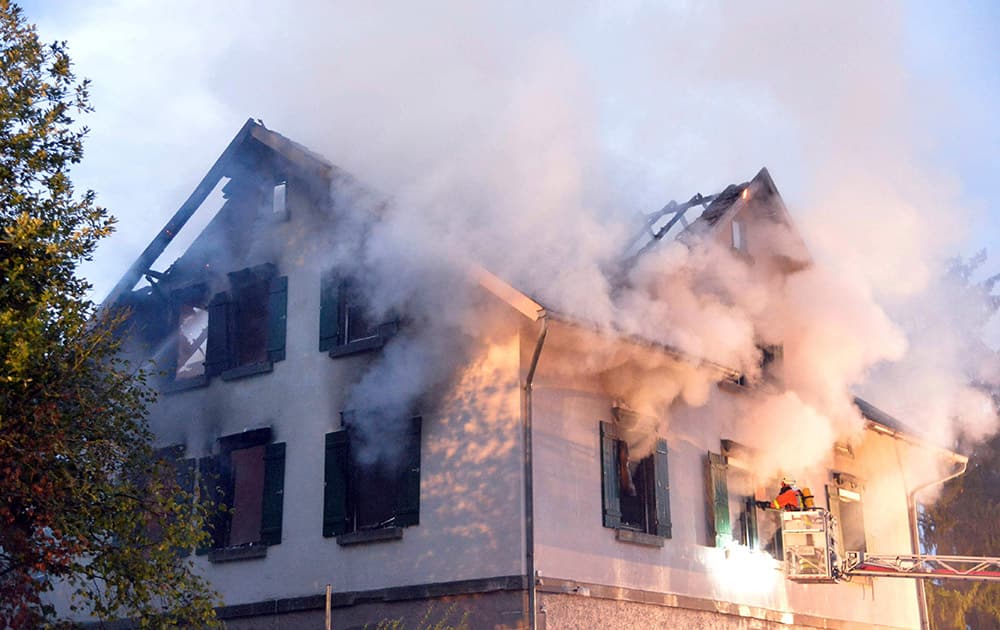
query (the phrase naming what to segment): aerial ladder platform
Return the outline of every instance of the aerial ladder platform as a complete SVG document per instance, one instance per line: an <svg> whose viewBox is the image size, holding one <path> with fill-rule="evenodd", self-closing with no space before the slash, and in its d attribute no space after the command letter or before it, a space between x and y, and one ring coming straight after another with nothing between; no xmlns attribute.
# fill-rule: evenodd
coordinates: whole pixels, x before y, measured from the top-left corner
<svg viewBox="0 0 1000 630"><path fill-rule="evenodd" d="M1000 581L1000 557L945 556L917 554L874 554L847 550L842 560L835 551L831 514L823 509L801 510L781 512L781 532L787 578L792 581L807 583L833 583L849 579L855 576L888 577L920 579L924 578L958 580Z"/></svg>

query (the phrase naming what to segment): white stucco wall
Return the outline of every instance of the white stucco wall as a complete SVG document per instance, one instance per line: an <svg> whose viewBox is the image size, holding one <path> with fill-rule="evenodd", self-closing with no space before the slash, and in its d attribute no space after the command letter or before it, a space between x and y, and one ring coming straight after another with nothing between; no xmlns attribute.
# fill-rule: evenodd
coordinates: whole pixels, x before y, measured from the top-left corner
<svg viewBox="0 0 1000 630"><path fill-rule="evenodd" d="M320 593L329 582L336 592L519 574L523 573L523 495L517 329L513 326L492 345L481 348L467 368L461 371L443 396L427 402L422 412L420 525L405 528L402 540L340 547L335 539L322 537L324 434L337 429L351 386L383 350L334 359L319 350L320 277L325 253L309 249L308 229L293 208L290 222L255 227L274 231L274 240L242 249L218 271L223 273L266 262L276 263L280 275L288 275L286 360L274 363L273 372L226 382L216 376L207 387L162 395L149 417L160 444L185 443L188 458L209 454L217 438L252 428L272 426L274 441L287 443L282 543L268 548L265 559L215 563L198 556L196 562L228 604ZM195 248L212 247L208 235Z"/></svg>
<svg viewBox="0 0 1000 630"><path fill-rule="evenodd" d="M536 567L542 576L709 599L808 615L895 627L916 627L918 616L914 582L903 579L858 580L854 583L804 585L786 581L779 565L762 554L736 549L727 559L725 550L709 546L705 486L705 452L719 452L723 431L720 415L712 413L713 404L673 414L669 424L661 421L659 434L668 440L673 534L660 549L616 541L614 530L602 526L599 420L609 420L613 402L596 379L570 377L560 372L557 358L543 354L534 391ZM836 462L838 469L866 480L865 514L870 552L908 552L905 487L893 451L893 439L871 434L851 459ZM716 388L711 395L713 401L734 395ZM824 489L813 481L817 501L825 502Z"/></svg>

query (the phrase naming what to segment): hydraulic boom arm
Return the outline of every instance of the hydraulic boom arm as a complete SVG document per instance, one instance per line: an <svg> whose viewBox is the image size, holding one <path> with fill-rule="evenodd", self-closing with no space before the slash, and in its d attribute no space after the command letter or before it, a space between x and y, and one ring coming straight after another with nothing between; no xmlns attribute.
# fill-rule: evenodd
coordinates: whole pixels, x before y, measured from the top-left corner
<svg viewBox="0 0 1000 630"><path fill-rule="evenodd" d="M858 552L850 552L844 565L843 573L850 576L859 575L882 577L896 577L1000 581L1000 558L992 557L943 556L927 555L908 555L904 554L890 555L867 554Z"/></svg>

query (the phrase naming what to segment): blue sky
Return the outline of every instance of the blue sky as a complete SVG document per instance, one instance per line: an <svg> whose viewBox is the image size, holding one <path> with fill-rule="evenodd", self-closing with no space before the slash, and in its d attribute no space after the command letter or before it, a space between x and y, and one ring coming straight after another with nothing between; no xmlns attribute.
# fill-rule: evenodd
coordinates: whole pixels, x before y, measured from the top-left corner
<svg viewBox="0 0 1000 630"><path fill-rule="evenodd" d="M253 1L211 5L188 2L27 2L22 5L45 39L68 39L78 74L92 79L95 113L86 120L93 132L76 182L97 191L100 199L119 219L119 233L107 241L86 271L100 297L186 197L246 118L255 116L392 193L441 170L452 147L467 151L491 142L504 103L521 99L535 107L566 110L534 130L540 135L555 134L594 151L581 170L589 200L621 212L649 212L667 200L749 179L761 165L768 165L814 246L850 260L845 242L869 249L877 242L863 223L880 217L880 207L858 208L870 184L884 203L911 209L919 234L900 246L899 258L918 265L924 249L929 262L1000 243L1000 211L993 198L1000 133L995 104L1000 91L1000 5L991 2L845 3L834 10L819 3L736 5L687 2L554 4L544 9L514 4L503 10L437 3L416 11L403 6L371 10L340 3L293 3L281 13ZM818 192L838 182L861 182L839 209L822 201ZM857 266L883 265L857 252ZM856 231L827 240L848 221ZM903 210L883 213L905 223L911 217Z"/></svg>

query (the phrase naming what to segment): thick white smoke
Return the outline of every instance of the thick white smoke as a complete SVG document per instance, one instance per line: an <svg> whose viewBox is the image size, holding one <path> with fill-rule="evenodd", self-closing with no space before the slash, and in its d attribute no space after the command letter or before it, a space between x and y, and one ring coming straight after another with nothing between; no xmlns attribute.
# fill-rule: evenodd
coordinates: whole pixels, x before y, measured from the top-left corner
<svg viewBox="0 0 1000 630"><path fill-rule="evenodd" d="M995 430L995 414L967 385L967 335L939 333L944 325L914 325L913 312L945 313L979 306L954 302L933 282L960 245L966 215L947 176L932 168L915 107L926 82L906 65L905 5L860 3L842 6L714 3L648 5L631 2L580 10L574 3L493 7L465 3L368 5L309 2L280 13L260 2L237 12L191 5L163 13L151 3L109 10L122 31L156 18L164 33L183 33L189 48L205 51L194 66L181 58L175 77L180 91L197 95L213 118L239 120L251 111L392 198L363 251L346 255L331 243L330 261L348 258L373 273L377 312L403 311L416 324L392 343L354 392L359 403L392 390L401 408L447 379L482 327L461 290L464 269L476 262L551 305L598 325L611 325L752 372L758 340L784 342L789 393L758 401L749 412L759 443L796 425L818 438L798 452L803 466L829 452L830 441L849 437L862 426L850 393L861 388L878 403L947 445L958 427L980 437ZM769 166L815 261L813 267L777 287L716 250L663 243L632 270L632 290L615 296L606 275L632 234L636 215L698 191L708 194L749 178L763 165ZM711 377L697 370L678 377L684 384L647 405L665 409L675 395L702 404ZM78 29L86 42L90 23L104 34L109 16L102 12Z"/></svg>

